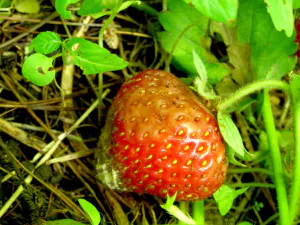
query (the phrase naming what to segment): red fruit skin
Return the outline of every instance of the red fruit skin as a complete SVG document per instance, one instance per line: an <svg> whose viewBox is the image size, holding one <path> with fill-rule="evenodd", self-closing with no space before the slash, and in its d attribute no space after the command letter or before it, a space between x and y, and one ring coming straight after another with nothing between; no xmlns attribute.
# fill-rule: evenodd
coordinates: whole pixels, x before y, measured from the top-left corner
<svg viewBox="0 0 300 225"><path fill-rule="evenodd" d="M225 145L219 131L217 123L213 115L202 105L197 97L185 84L172 74L163 71L150 69L142 72L124 83L118 92L109 111L105 128L100 138L100 150L96 152L97 168L97 177L101 184L110 188L120 191L128 191L142 194L146 193L165 198L168 193L171 197L177 192L176 201L190 201L203 199L212 195L224 182L227 170L227 163L225 157Z"/></svg>

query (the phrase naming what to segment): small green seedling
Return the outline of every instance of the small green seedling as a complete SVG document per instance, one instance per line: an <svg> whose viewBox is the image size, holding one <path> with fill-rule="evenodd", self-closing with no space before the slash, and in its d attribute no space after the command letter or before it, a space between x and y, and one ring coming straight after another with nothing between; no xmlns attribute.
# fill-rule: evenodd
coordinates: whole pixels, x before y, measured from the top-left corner
<svg viewBox="0 0 300 225"><path fill-rule="evenodd" d="M186 224L196 224L196 221L195 221L180 210L177 206L173 205L174 201L175 203L176 196L177 194L175 193L171 198L168 194L167 196L167 200L165 204L161 205L161 207L167 211L169 213L178 219Z"/></svg>
<svg viewBox="0 0 300 225"><path fill-rule="evenodd" d="M78 66L83 70L83 74L88 75L110 71L118 70L122 69L129 64L116 55L110 53L107 49L103 48L96 44L81 38L67 38L63 42L55 32L46 31L39 34L32 42L29 47L30 50L36 50L35 54L29 56L25 61L22 68L22 72L25 78L29 80L36 85L40 86L44 86L50 83L55 78L55 71L53 67L53 62L57 57L62 56L65 64L69 64L73 63ZM58 53L53 56L49 57L45 55L58 50L60 47L62 52L63 53Z"/></svg>
<svg viewBox="0 0 300 225"><path fill-rule="evenodd" d="M81 206L85 212L89 219L91 225L99 225L101 221L100 213L98 211L94 205L84 199L79 199L78 201ZM62 220L48 221L47 220L46 225L84 225L83 223L70 219L60 219Z"/></svg>
<svg viewBox="0 0 300 225"><path fill-rule="evenodd" d="M222 216L225 216L230 210L233 204L234 199L235 199L240 195L247 191L248 187L243 188L241 189L235 190L226 185L222 185L213 195L214 198L218 205L219 210Z"/></svg>
<svg viewBox="0 0 300 225"><path fill-rule="evenodd" d="M218 205L219 210L222 216L225 216L230 210L232 206L235 199L240 195L247 191L248 187L236 190L235 190L231 188L226 185L222 185L213 195L214 198ZM168 211L167 212L181 221L185 224L198 224L195 220L176 206L172 204L174 204L176 197L176 193L175 195L171 197L167 194L167 200L165 204L164 204L160 206L164 209ZM198 214L204 216L204 212L200 212L200 207L198 210L194 210L193 215L194 218L198 217L199 216L195 214ZM204 207L202 210L204 211Z"/></svg>

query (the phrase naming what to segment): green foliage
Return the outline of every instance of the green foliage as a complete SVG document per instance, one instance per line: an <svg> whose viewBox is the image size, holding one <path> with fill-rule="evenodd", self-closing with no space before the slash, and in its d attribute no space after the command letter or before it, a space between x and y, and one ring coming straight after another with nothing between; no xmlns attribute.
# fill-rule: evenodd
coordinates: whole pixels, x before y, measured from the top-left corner
<svg viewBox="0 0 300 225"><path fill-rule="evenodd" d="M296 9L300 8L300 1L298 0L293 0L293 8Z"/></svg>
<svg viewBox="0 0 300 225"><path fill-rule="evenodd" d="M241 221L243 222L238 223L238 225L252 225L254 224L246 221Z"/></svg>
<svg viewBox="0 0 300 225"><path fill-rule="evenodd" d="M62 18L66 19L70 19L71 15L71 11L67 10L68 5L70 4L74 4L78 2L80 0L55 0L55 8L58 13L62 16Z"/></svg>
<svg viewBox="0 0 300 225"><path fill-rule="evenodd" d="M202 80L206 83L208 78L206 69L201 59L197 53L196 53L194 49L193 50L192 52L193 56L193 62L199 76L201 80Z"/></svg>
<svg viewBox="0 0 300 225"><path fill-rule="evenodd" d="M84 16L93 14L101 12L101 11L107 7L102 4L102 1L104 0L87 0L83 1L81 6L78 12L78 15Z"/></svg>
<svg viewBox="0 0 300 225"><path fill-rule="evenodd" d="M122 69L128 65L128 63L123 61L122 59L115 55L110 53L107 49L103 48L96 44L86 40L83 38L73 38L66 41L65 48L73 58L74 64L80 67L84 71L83 74L87 75L104 72Z"/></svg>
<svg viewBox="0 0 300 225"><path fill-rule="evenodd" d="M292 80L291 81L290 86L291 84L291 89L293 97L293 102L299 104L300 104L300 76L295 74L291 74L290 76Z"/></svg>
<svg viewBox="0 0 300 225"><path fill-rule="evenodd" d="M181 0L176 1L168 1L168 12L159 13L159 20L166 31L157 33L163 47L168 53L172 53L173 59L172 57L173 62L177 67L186 71L192 77L196 75L197 71L193 63L193 48L202 60L206 68L208 76L208 80L210 84L214 84L221 80L224 76L229 75L229 71L225 64L219 63L215 56L210 52L211 40L207 34L209 19L201 14L194 8L186 4Z"/></svg>
<svg viewBox="0 0 300 225"><path fill-rule="evenodd" d="M235 153L242 157L244 157L246 151L243 144L242 138L237 128L229 114L219 111L217 117L219 128L222 135L227 144L235 151Z"/></svg>
<svg viewBox="0 0 300 225"><path fill-rule="evenodd" d="M84 16L91 16L96 19L101 17L107 15L111 14L111 12L121 0L84 0L78 12L79 15ZM133 4L141 4L141 1L134 0L130 1L124 1L118 11L120 12L121 11L127 8ZM103 9L108 9L107 11Z"/></svg>
<svg viewBox="0 0 300 225"><path fill-rule="evenodd" d="M216 21L226 24L230 25L234 23L236 19L237 15L238 4L238 0L230 0L232 1L224 0L208 0L210 1L204 0L183 0L187 3L191 4L202 14Z"/></svg>
<svg viewBox="0 0 300 225"><path fill-rule="evenodd" d="M62 44L62 55L68 55L72 56L72 62L66 62L66 59L64 58L65 63L73 63L78 66L83 70L83 74L89 75L109 71L118 70L126 67L128 63L123 61L122 59L96 44L81 38L73 38L67 39L63 42L61 41L59 36L54 32L47 31L45 32L41 32L32 42L29 47L31 51L33 48L37 53L26 58L22 68L22 75L36 85L41 86L49 84L55 78L55 71L53 68L53 60L61 54L58 54L50 58L42 54L48 54L59 49Z"/></svg>
<svg viewBox="0 0 300 225"><path fill-rule="evenodd" d="M240 3L237 25L237 33L239 41L250 46L250 68L252 72L252 80L279 79L294 68L297 59L293 56L296 50L296 44L293 43L294 37L289 38L282 32L276 30L270 16L267 11L266 6L263 1L241 0ZM293 23L288 26L293 26Z"/></svg>
<svg viewBox="0 0 300 225"><path fill-rule="evenodd" d="M264 207L264 205L261 201L259 204L256 200L254 203L254 206L258 212L259 211Z"/></svg>
<svg viewBox="0 0 300 225"><path fill-rule="evenodd" d="M274 24L275 28L279 31L284 30L287 36L291 38L293 31L294 27L293 24L294 20L293 15L293 0L266 0L267 8L267 9L270 14Z"/></svg>
<svg viewBox="0 0 300 225"><path fill-rule="evenodd" d="M0 6L2 10L5 8L9 8L11 5L12 1L10 0L2 0L4 1L0 1ZM1 13L2 15L2 12Z"/></svg>
<svg viewBox="0 0 300 225"><path fill-rule="evenodd" d="M202 61L196 52L193 49L193 62L196 69L198 73L194 81L195 86L193 89L201 96L207 99L214 99L217 97L213 89L209 84L207 81L208 80L207 73L206 69Z"/></svg>
<svg viewBox="0 0 300 225"><path fill-rule="evenodd" d="M48 31L44 32L43 32L36 36L29 46L29 50L31 51L34 49L37 53L46 54L52 53L52 52L56 50L60 47L62 43L60 37L57 33Z"/></svg>
<svg viewBox="0 0 300 225"><path fill-rule="evenodd" d="M226 96L230 94L239 87L251 82L258 80L273 79L279 79L283 76L288 73L294 68L296 61L296 57L294 56L297 46L293 41L295 36L287 37L285 33L277 31L271 18L263 1L240 0L239 4L237 21L235 27L231 27L212 21L211 26L211 33L216 33L220 34L224 42L227 47L227 51L229 62L232 66L232 70L231 77L222 80L217 86L217 90L219 94ZM289 21L289 27L294 26L293 21Z"/></svg>
<svg viewBox="0 0 300 225"><path fill-rule="evenodd" d="M53 80L55 76L55 72L53 69L53 64L52 66L53 59L49 58L43 54L37 53L28 57L25 61L22 67L22 73L25 78L29 80L33 83L38 86L44 86L48 84Z"/></svg>
<svg viewBox="0 0 300 225"><path fill-rule="evenodd" d="M246 167L247 166L243 164L236 160L235 155L236 157L236 153L235 150L228 145L227 144L226 151L226 157L229 162L235 165L242 167Z"/></svg>
<svg viewBox="0 0 300 225"><path fill-rule="evenodd" d="M219 210L222 216L224 216L228 213L231 208L233 204L234 199L235 199L240 195L247 191L248 187L236 190L233 189L225 185L222 185L213 195L214 198L218 205Z"/></svg>
<svg viewBox="0 0 300 225"><path fill-rule="evenodd" d="M89 202L84 199L79 199L78 201L81 206L85 212L88 216L92 225L98 225L100 223L101 219L100 214L94 205L93 205Z"/></svg>
<svg viewBox="0 0 300 225"><path fill-rule="evenodd" d="M94 205L84 199L79 199L78 201L81 206L89 218L91 225L96 225L100 224L101 220L100 214ZM60 220L50 221L46 221L46 225L84 225L84 223L78 222L74 220L70 219L62 219Z"/></svg>
<svg viewBox="0 0 300 225"><path fill-rule="evenodd" d="M122 2L122 0L102 0L102 2L103 6L104 6L109 9L111 9L115 8L118 4Z"/></svg>
<svg viewBox="0 0 300 225"><path fill-rule="evenodd" d="M83 223L75 221L76 220L68 219L62 219L60 220L50 221L46 221L46 225L84 225Z"/></svg>
<svg viewBox="0 0 300 225"><path fill-rule="evenodd" d="M178 208L177 206L173 205L175 201L176 197L176 194L174 194L171 198L168 194L167 196L167 200L165 204L161 205L159 205L169 213L178 219L186 224L196 224L196 223L193 219L189 217Z"/></svg>
<svg viewBox="0 0 300 225"><path fill-rule="evenodd" d="M25 13L38 13L40 9L40 5L38 1L36 0L16 0L15 3L15 7L18 12Z"/></svg>

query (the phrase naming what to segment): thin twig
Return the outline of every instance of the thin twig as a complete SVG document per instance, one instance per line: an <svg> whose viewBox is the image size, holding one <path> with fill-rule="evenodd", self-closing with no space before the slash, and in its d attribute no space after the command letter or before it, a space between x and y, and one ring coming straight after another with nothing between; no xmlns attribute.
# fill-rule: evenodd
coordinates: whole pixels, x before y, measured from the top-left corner
<svg viewBox="0 0 300 225"><path fill-rule="evenodd" d="M44 25L47 22L51 20L52 20L58 16L58 14L57 12L53 12L52 14L47 17L38 24L29 29L28 31L21 34L1 44L0 45L0 49L10 45L11 44L13 44L24 37L25 37L32 32L38 29Z"/></svg>

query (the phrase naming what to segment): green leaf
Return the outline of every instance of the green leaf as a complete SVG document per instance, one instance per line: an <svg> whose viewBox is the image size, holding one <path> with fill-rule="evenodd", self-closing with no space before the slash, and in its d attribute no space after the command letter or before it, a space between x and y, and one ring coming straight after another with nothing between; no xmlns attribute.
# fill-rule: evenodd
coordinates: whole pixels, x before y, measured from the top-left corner
<svg viewBox="0 0 300 225"><path fill-rule="evenodd" d="M165 204L161 205L159 205L169 213L178 219L186 224L196 224L196 222L191 218L181 211L177 206L173 205L175 201L176 197L176 194L174 194L171 198L168 194L167 197L167 202Z"/></svg>
<svg viewBox="0 0 300 225"><path fill-rule="evenodd" d="M293 0L264 0L267 5L267 10L271 16L272 19L276 29L280 31L284 30L287 36L290 37L292 36L294 27L293 8Z"/></svg>
<svg viewBox="0 0 300 225"><path fill-rule="evenodd" d="M242 157L244 157L245 153L245 149L243 143L242 138L236 126L228 113L224 113L220 111L219 111L217 115L217 118L220 131L225 141L236 153Z"/></svg>
<svg viewBox="0 0 300 225"><path fill-rule="evenodd" d="M254 224L247 221L241 221L243 222L239 222L238 225L252 225Z"/></svg>
<svg viewBox="0 0 300 225"><path fill-rule="evenodd" d="M78 15L83 16L91 15L96 13L100 13L102 10L106 8L102 3L103 0L84 0L78 12Z"/></svg>
<svg viewBox="0 0 300 225"><path fill-rule="evenodd" d="M2 10L6 8L10 8L12 4L12 0L5 0L0 3L0 8L2 8Z"/></svg>
<svg viewBox="0 0 300 225"><path fill-rule="evenodd" d="M245 167L247 166L243 164L236 160L235 155L235 151L228 145L227 144L226 153L226 157L230 163L241 167Z"/></svg>
<svg viewBox="0 0 300 225"><path fill-rule="evenodd" d="M202 60L207 71L209 84L214 84L221 80L224 76L229 75L229 69L225 64L219 63L217 59L210 51L211 39L207 34L209 19L201 14L194 8L185 3L181 0L176 1L168 1L169 12L165 12L159 13L159 20L166 31L162 32L158 32L158 37L164 49L170 54L175 45L175 48L172 60L175 66L187 72L192 78L198 73L193 62L193 48Z"/></svg>
<svg viewBox="0 0 300 225"><path fill-rule="evenodd" d="M205 82L207 81L207 72L202 60L201 59L195 51L194 49L192 50L193 56L193 62L196 69L200 78Z"/></svg>
<svg viewBox="0 0 300 225"><path fill-rule="evenodd" d="M282 32L277 31L267 11L266 6L263 1L241 0L239 8L239 13L237 25L238 31L237 29L238 40L244 43L248 43L250 47L251 57L251 68L253 80L276 79L280 79L284 75L291 71L294 67L296 62L296 57L292 55L296 52L297 46L293 41L294 37L289 38Z"/></svg>
<svg viewBox="0 0 300 225"><path fill-rule="evenodd" d="M216 21L231 25L235 22L237 16L238 4L238 0L229 0L231 1L225 0L184 0L186 3L191 4L201 13L206 16Z"/></svg>
<svg viewBox="0 0 300 225"><path fill-rule="evenodd" d="M244 193L248 188L248 187L236 190L233 189L225 185L222 185L213 195L214 198L218 205L219 210L222 216L225 216L230 210L233 204L234 199L236 199L239 195Z"/></svg>
<svg viewBox="0 0 300 225"><path fill-rule="evenodd" d="M290 75L290 76L292 79L290 84L293 98L293 102L299 104L300 104L300 76L293 73L293 74Z"/></svg>
<svg viewBox="0 0 300 225"><path fill-rule="evenodd" d="M122 1L123 0L102 0L102 2L103 6L104 6L109 9L113 9L120 3L121 5Z"/></svg>
<svg viewBox="0 0 300 225"><path fill-rule="evenodd" d="M54 79L55 75L55 71L52 64L53 59L47 57L39 53L37 53L32 55L27 58L26 59L22 67L22 73L24 77L33 83L38 86L44 86L48 84Z"/></svg>
<svg viewBox="0 0 300 225"><path fill-rule="evenodd" d="M198 55L193 48L192 54L193 52L193 59L194 65L198 73L198 76L195 78L194 83L195 88L193 88L199 95L207 99L214 99L217 97L213 89L207 82L207 72L205 67L202 61Z"/></svg>
<svg viewBox="0 0 300 225"><path fill-rule="evenodd" d="M212 33L220 33L226 46L230 64L233 66L232 75L233 82L230 82L228 78L225 82L233 84L231 88L226 88L229 86L225 83L218 86L218 91L222 96L226 96L235 90L236 83L241 86L256 80L272 79L279 79L283 76L291 71L294 67L296 62L296 58L294 55L297 49L297 45L293 41L293 37L288 37L282 32L277 31L263 1L241 0L239 3L237 26L233 28L228 27L223 24L212 21L210 28Z"/></svg>
<svg viewBox="0 0 300 225"><path fill-rule="evenodd" d="M219 96L223 97L227 97L231 95L233 92L239 88L239 84L238 86L237 81L235 81L229 76L225 77L224 76L224 80L223 78L222 81L216 84L215 89ZM236 73L236 69L235 69L231 72L237 74L239 73ZM239 75L241 75L240 73Z"/></svg>
<svg viewBox="0 0 300 225"><path fill-rule="evenodd" d="M70 4L74 4L78 2L80 0L55 0L55 8L58 13L65 19L70 19L71 15L71 11L67 10L68 5Z"/></svg>
<svg viewBox="0 0 300 225"><path fill-rule="evenodd" d="M176 199L177 193L174 194L174 195L170 197L167 193L167 200L165 204L161 205L160 205L163 209L168 210L169 210L174 203Z"/></svg>
<svg viewBox="0 0 300 225"><path fill-rule="evenodd" d="M47 32L42 32L34 38L29 47L30 51L34 50L33 49L38 53L44 54L48 54L51 53L59 48L61 44L61 40L59 35L57 33L49 31L45 31Z"/></svg>
<svg viewBox="0 0 300 225"><path fill-rule="evenodd" d="M113 71L122 69L128 65L128 62L123 61L121 58L116 55L112 54L107 50L94 43L93 43L82 38L72 38L67 41L65 45L66 49L70 54L73 58L74 63L78 66L84 71L83 74L87 75L105 72L109 71Z"/></svg>
<svg viewBox="0 0 300 225"><path fill-rule="evenodd" d="M300 1L298 0L293 0L293 8L296 9L300 8Z"/></svg>
<svg viewBox="0 0 300 225"><path fill-rule="evenodd" d="M92 225L98 225L100 223L101 219L100 214L94 205L93 205L89 202L84 199L78 199L78 201L81 206L85 212L89 217L90 221Z"/></svg>
<svg viewBox="0 0 300 225"><path fill-rule="evenodd" d="M205 98L206 99L216 99L218 97L214 91L214 89L209 84L198 77L196 77L194 81L194 87L190 88L192 89L200 95L200 96Z"/></svg>
<svg viewBox="0 0 300 225"><path fill-rule="evenodd" d="M84 225L84 224L71 219L62 219L60 220L50 221L46 221L46 225Z"/></svg>
<svg viewBox="0 0 300 225"><path fill-rule="evenodd" d="M36 0L17 0L15 4L15 7L18 12L25 13L38 13L40 9L40 5L38 1Z"/></svg>
<svg viewBox="0 0 300 225"><path fill-rule="evenodd" d="M142 1L134 0L131 0L123 2L119 10L119 12L126 9L132 5L134 4L139 5L143 4L142 3Z"/></svg>

